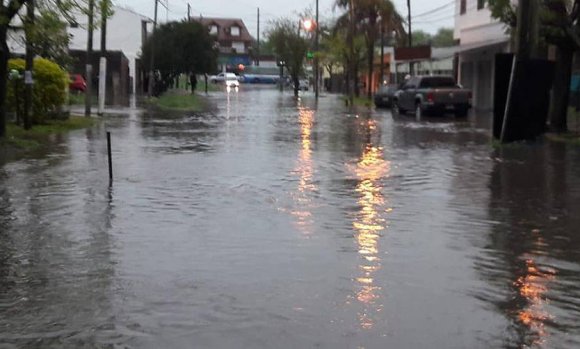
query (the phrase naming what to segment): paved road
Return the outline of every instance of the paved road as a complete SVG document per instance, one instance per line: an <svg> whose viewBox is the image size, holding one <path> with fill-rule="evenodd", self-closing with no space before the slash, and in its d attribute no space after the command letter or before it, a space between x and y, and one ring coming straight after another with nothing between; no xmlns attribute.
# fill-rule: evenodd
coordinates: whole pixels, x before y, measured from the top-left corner
<svg viewBox="0 0 580 349"><path fill-rule="evenodd" d="M324 96L316 105L310 92L297 101L288 93L244 87L238 93L209 95L218 110L202 115L151 113L107 117L106 125L55 137L53 146L31 157L0 166L0 348L535 348L580 348L580 148L553 143L512 146L496 151L490 145L488 115L466 119L440 118L417 120L411 116L394 117L387 111L348 112L336 96ZM116 179L111 189L107 182L105 130L112 131Z"/></svg>

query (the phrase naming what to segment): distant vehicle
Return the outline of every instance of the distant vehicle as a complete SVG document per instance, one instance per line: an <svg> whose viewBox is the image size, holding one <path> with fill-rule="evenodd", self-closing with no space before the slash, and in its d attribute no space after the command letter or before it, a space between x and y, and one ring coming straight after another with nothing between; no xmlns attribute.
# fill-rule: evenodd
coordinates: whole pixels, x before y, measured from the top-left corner
<svg viewBox="0 0 580 349"><path fill-rule="evenodd" d="M299 82L299 90L308 91L310 86L310 83L308 79L300 79Z"/></svg>
<svg viewBox="0 0 580 349"><path fill-rule="evenodd" d="M277 75L263 74L245 74L240 78L240 82L244 83L253 84L274 84L278 82L279 80L279 76Z"/></svg>
<svg viewBox="0 0 580 349"><path fill-rule="evenodd" d="M447 112L453 113L458 117L466 117L471 106L471 91L463 88L455 82L454 78L450 76L418 76L409 78L404 84L400 90L395 93L393 101L393 111L396 113L403 113L414 109L415 115L419 117L428 113L439 114L443 114Z"/></svg>
<svg viewBox="0 0 580 349"><path fill-rule="evenodd" d="M226 75L234 75L239 82L239 78L235 74L231 73L222 73L224 72L220 73L219 74L210 76L208 80L212 83L216 84L224 82L226 79Z"/></svg>
<svg viewBox="0 0 580 349"><path fill-rule="evenodd" d="M85 80L81 74L72 74L71 76L70 74L69 90L71 91L80 92L85 92L87 86Z"/></svg>
<svg viewBox="0 0 580 349"><path fill-rule="evenodd" d="M386 85L382 85L374 95L374 103L377 108L386 107L391 107L395 93L399 90L399 84L390 84Z"/></svg>
<svg viewBox="0 0 580 349"><path fill-rule="evenodd" d="M223 80L226 87L235 88L239 87L240 83L239 84L238 78L235 74L231 73L226 73L224 76L224 80Z"/></svg>

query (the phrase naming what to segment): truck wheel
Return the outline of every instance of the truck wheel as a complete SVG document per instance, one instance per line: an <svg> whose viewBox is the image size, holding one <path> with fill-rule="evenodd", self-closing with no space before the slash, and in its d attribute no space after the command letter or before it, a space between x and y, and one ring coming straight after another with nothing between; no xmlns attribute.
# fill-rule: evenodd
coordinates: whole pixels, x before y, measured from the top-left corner
<svg viewBox="0 0 580 349"><path fill-rule="evenodd" d="M397 100L393 100L392 105L392 114L395 115L399 115L403 112L402 111Z"/></svg>
<svg viewBox="0 0 580 349"><path fill-rule="evenodd" d="M416 103L415 114L416 118L421 118L424 114L424 112L420 102L418 102Z"/></svg>

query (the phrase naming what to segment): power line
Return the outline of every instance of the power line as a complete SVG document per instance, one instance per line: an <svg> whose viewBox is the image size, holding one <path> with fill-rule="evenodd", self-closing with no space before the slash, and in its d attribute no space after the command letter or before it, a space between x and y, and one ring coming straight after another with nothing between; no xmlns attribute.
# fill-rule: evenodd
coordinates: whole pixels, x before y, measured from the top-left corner
<svg viewBox="0 0 580 349"><path fill-rule="evenodd" d="M424 12L414 16L412 17L416 18L426 16L433 14L447 8L454 4L455 4L455 0L450 1L450 2L433 9Z"/></svg>

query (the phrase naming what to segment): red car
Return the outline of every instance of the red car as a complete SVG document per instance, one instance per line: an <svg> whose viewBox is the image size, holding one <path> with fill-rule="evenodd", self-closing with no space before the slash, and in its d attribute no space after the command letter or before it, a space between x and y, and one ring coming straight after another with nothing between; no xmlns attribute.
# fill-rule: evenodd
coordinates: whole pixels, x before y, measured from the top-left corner
<svg viewBox="0 0 580 349"><path fill-rule="evenodd" d="M69 90L74 91L85 92L86 88L86 82L82 75L80 74L72 74L70 77Z"/></svg>

